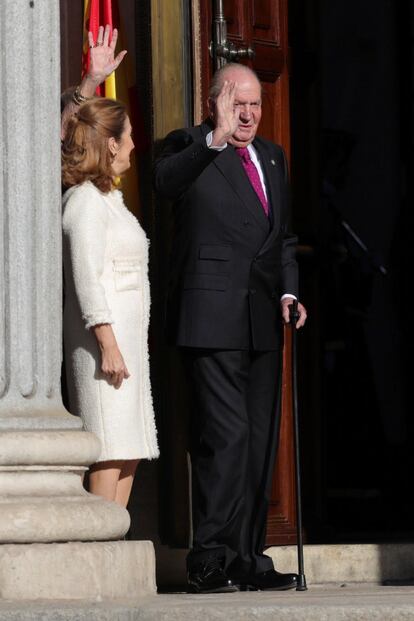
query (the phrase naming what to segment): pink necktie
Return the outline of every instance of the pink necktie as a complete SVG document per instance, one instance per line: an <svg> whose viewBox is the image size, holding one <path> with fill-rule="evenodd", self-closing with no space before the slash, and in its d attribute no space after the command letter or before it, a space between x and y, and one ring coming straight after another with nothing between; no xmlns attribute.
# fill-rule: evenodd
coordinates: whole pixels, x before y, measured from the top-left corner
<svg viewBox="0 0 414 621"><path fill-rule="evenodd" d="M249 151L247 147L241 148L235 148L236 152L241 159L244 168L252 186L256 193L261 203L265 213L268 218L269 215L269 208L268 204L259 175L258 171L255 165L251 159Z"/></svg>

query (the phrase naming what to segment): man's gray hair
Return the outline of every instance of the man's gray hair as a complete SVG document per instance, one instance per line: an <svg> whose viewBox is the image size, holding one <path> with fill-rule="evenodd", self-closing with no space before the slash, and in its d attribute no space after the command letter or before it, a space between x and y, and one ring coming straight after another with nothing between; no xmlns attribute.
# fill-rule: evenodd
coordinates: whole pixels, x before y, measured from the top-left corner
<svg viewBox="0 0 414 621"><path fill-rule="evenodd" d="M230 70L236 69L241 70L255 78L260 86L261 88L261 84L258 76L254 70L247 66L237 63L228 63L216 71L213 76L211 84L209 90L209 99L216 100L220 92L222 87L225 80L225 74Z"/></svg>

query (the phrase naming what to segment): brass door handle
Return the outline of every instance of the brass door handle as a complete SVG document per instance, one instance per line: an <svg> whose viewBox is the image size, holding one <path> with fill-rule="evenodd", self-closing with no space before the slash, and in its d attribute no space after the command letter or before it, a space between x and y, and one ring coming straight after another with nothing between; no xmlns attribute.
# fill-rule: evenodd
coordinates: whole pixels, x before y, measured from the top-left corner
<svg viewBox="0 0 414 621"><path fill-rule="evenodd" d="M224 59L231 62L237 61L241 58L246 58L252 59L255 55L255 51L250 47L236 47L236 45L230 41L226 41L222 44L216 45L213 53L213 43L210 44L210 53L214 58L214 55Z"/></svg>
<svg viewBox="0 0 414 621"><path fill-rule="evenodd" d="M210 43L209 48L210 54L214 61L215 67L217 70L228 62L234 62L242 58L254 58L255 52L250 46L244 47L238 47L232 42L227 40L227 23L223 11L223 0L214 0L214 14L213 39Z"/></svg>

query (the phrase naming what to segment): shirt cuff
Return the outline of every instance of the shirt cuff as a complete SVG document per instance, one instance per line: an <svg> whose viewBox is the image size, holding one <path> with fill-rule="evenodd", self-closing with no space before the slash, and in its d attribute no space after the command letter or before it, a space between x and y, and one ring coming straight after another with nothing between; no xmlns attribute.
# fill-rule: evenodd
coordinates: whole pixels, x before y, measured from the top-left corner
<svg viewBox="0 0 414 621"><path fill-rule="evenodd" d="M210 131L206 136L206 144L209 149L220 151L224 150L227 146L227 142L225 145L221 146L212 146L213 134L213 131Z"/></svg>
<svg viewBox="0 0 414 621"><path fill-rule="evenodd" d="M297 297L294 295L289 293L285 293L287 294L282 295L280 299L281 301L286 298L290 298L296 300L297 300Z"/></svg>

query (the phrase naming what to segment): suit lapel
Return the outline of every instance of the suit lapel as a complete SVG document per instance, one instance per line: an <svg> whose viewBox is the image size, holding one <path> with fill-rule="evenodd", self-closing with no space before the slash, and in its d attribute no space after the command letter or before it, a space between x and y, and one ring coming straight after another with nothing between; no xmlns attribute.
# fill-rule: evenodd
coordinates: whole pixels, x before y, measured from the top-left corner
<svg viewBox="0 0 414 621"><path fill-rule="evenodd" d="M281 199L280 176L280 165L276 159L272 159L260 140L255 138L253 145L258 153L260 162L265 178L268 199L272 208L273 224L269 234L269 221L265 214L259 198L254 190L238 156L231 144L214 160L214 164L224 176L259 225L268 235L264 247L278 234L280 226L280 211ZM207 121L202 123L200 127L202 133L205 137L214 127Z"/></svg>
<svg viewBox="0 0 414 621"><path fill-rule="evenodd" d="M272 233L278 233L280 225L280 211L281 199L280 176L280 165L276 159L270 157L269 153L263 146L260 140L254 139L253 145L259 156L260 163L264 174L268 198L272 210L273 220Z"/></svg>
<svg viewBox="0 0 414 621"><path fill-rule="evenodd" d="M214 161L214 163L230 184L241 200L259 225L265 232L269 233L269 224L268 219L265 214L259 198L254 190L238 156L232 146L228 145L226 149Z"/></svg>
<svg viewBox="0 0 414 621"><path fill-rule="evenodd" d="M232 146L228 145L226 149L214 160L214 164L232 187L242 202L249 211L264 232L269 233L269 221L265 214L260 201L250 182L239 158ZM207 120L200 125L201 134L205 137L215 127Z"/></svg>

